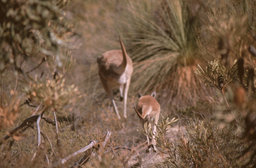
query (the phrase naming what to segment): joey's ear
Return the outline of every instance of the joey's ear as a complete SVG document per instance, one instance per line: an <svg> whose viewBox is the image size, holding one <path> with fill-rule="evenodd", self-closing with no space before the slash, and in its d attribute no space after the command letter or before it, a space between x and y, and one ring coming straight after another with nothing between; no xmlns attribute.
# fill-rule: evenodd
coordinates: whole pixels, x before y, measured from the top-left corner
<svg viewBox="0 0 256 168"><path fill-rule="evenodd" d="M151 94L151 96L155 98L156 96L156 92L154 90Z"/></svg>
<svg viewBox="0 0 256 168"><path fill-rule="evenodd" d="M138 98L142 97L141 93L138 93L137 96Z"/></svg>

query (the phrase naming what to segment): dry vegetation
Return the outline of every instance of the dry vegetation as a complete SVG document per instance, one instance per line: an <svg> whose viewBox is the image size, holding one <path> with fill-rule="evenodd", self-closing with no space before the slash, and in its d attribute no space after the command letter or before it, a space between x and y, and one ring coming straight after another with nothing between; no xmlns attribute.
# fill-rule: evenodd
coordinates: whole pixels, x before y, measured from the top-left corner
<svg viewBox="0 0 256 168"><path fill-rule="evenodd" d="M217 168L256 167L256 80L255 76L256 58L256 0L237 1L233 0L214 1L210 0L157 0L153 1L143 0L103 0L57 0L23 0L15 1L0 0L0 152L0 167L136 167ZM121 35L127 48L128 53L134 61L134 70L128 98L127 119L118 120L100 82L97 71L96 58L106 50L121 48L117 39ZM137 93L150 94L154 89L157 93L157 99L161 106L161 114L158 126L157 144L158 152L148 151L145 134L133 108L137 100ZM122 102L117 102L119 109L122 109Z"/></svg>

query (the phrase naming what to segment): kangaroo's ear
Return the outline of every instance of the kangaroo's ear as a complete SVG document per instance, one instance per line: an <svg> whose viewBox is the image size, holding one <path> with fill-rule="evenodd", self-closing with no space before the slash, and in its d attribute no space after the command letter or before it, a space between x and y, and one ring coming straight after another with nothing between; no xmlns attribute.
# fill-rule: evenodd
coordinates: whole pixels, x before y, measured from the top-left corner
<svg viewBox="0 0 256 168"><path fill-rule="evenodd" d="M155 98L156 96L156 92L154 90L151 94L151 96Z"/></svg>
<svg viewBox="0 0 256 168"><path fill-rule="evenodd" d="M142 97L141 93L138 93L137 96L138 98Z"/></svg>

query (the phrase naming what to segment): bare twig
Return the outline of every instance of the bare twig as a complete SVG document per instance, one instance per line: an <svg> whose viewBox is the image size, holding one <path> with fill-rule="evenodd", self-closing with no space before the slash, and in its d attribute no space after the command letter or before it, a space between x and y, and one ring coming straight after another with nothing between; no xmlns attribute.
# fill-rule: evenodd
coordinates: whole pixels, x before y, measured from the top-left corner
<svg viewBox="0 0 256 168"><path fill-rule="evenodd" d="M75 156L88 150L89 149L93 148L97 143L97 141L93 140L95 141L93 141L88 145L83 148L81 148L81 149L77 151L72 154L69 155L63 159L62 158L60 162L62 163L60 164L62 164L66 163L68 160Z"/></svg>
<svg viewBox="0 0 256 168"><path fill-rule="evenodd" d="M136 154L139 153L141 151L145 150L147 147L148 149L147 142L146 142L139 144L137 147L133 148L132 148L131 152L127 157L124 162L124 167L127 167L128 162L130 159L134 154L135 152Z"/></svg>
<svg viewBox="0 0 256 168"><path fill-rule="evenodd" d="M37 119L37 128L38 142L38 148L40 146L41 142L41 136L40 125L41 115L39 115Z"/></svg>
<svg viewBox="0 0 256 168"><path fill-rule="evenodd" d="M30 103L31 101L31 99L29 98L27 99L26 99L24 103L20 104L20 107L24 106L22 105L27 105L31 107L39 107Z"/></svg>
<svg viewBox="0 0 256 168"><path fill-rule="evenodd" d="M107 133L105 137L105 139L101 146L100 145L98 158L101 162L102 158L101 155L103 152L106 145L110 138L111 134L110 130L109 132L108 130Z"/></svg>
<svg viewBox="0 0 256 168"><path fill-rule="evenodd" d="M37 154L37 151L36 152L34 152L33 156L32 156L32 158L31 158L31 163L34 160ZM38 149L37 149L38 150Z"/></svg>
<svg viewBox="0 0 256 168"><path fill-rule="evenodd" d="M115 147L114 150L121 150L119 149L127 150L131 151L132 149L128 147L122 146L118 147Z"/></svg>
<svg viewBox="0 0 256 168"><path fill-rule="evenodd" d="M27 73L27 74L32 72L38 68L46 61L46 57L45 57L43 58L42 58L41 62L33 68L25 73Z"/></svg>
<svg viewBox="0 0 256 168"><path fill-rule="evenodd" d="M89 160L91 155L92 155L93 151L92 149L91 152L87 154L82 157L76 162L75 163L71 168L75 168L79 167L84 164Z"/></svg>
<svg viewBox="0 0 256 168"><path fill-rule="evenodd" d="M50 163L50 162L47 154L45 154L46 160L49 167Z"/></svg>
<svg viewBox="0 0 256 168"><path fill-rule="evenodd" d="M56 153L54 152L52 144L48 136L42 132L39 133L43 136L43 138L47 140L50 145L51 149L54 155ZM38 144L37 149L34 153L31 159L32 162L35 158L37 154L39 149L39 145ZM48 154L45 154L46 158L46 160L49 166L49 159L47 155Z"/></svg>
<svg viewBox="0 0 256 168"><path fill-rule="evenodd" d="M107 134L104 141L102 145L102 146L104 149L106 145L109 140L112 133L109 131L107 131Z"/></svg>
<svg viewBox="0 0 256 168"><path fill-rule="evenodd" d="M224 89L224 87L221 91L223 98L227 106L228 108L229 106L229 104L226 98Z"/></svg>
<svg viewBox="0 0 256 168"><path fill-rule="evenodd" d="M75 163L72 167L72 168L75 167L79 167L84 164L89 160L91 155L95 154L95 150L92 150L88 155L88 153L83 156L76 162ZM99 149L98 147L96 150L99 150L99 152L103 152L103 148L104 149L106 145L109 140L112 133L109 131L107 131L107 133L105 137L105 139L103 143L100 144L102 144ZM99 154L99 159L101 159L101 157Z"/></svg>
<svg viewBox="0 0 256 168"><path fill-rule="evenodd" d="M19 76L16 74L15 89L14 88L15 93L17 91L18 79Z"/></svg>
<svg viewBox="0 0 256 168"><path fill-rule="evenodd" d="M24 120L23 123L11 131L10 130L9 134L4 137L2 141L0 141L0 145L2 145L3 141L6 141L7 140L14 135L19 131L22 130L21 132L23 132L31 125L35 122L36 122L36 121L38 117L38 115L34 115L36 116L32 116Z"/></svg>
<svg viewBox="0 0 256 168"><path fill-rule="evenodd" d="M54 116L54 119L56 131L56 139L58 147L61 147L59 146L61 145L58 135L59 135L58 132L59 134L58 126L58 122L57 117L55 111L53 112ZM61 148L59 148L59 149L60 149Z"/></svg>
<svg viewBox="0 0 256 168"><path fill-rule="evenodd" d="M39 115L34 115L26 119L17 127L10 131L8 135L7 135L0 141L0 145L2 145L4 141L8 140L11 137L20 132L21 133L23 132L28 128L32 127L32 124L36 122L39 116ZM44 113L47 109L48 108L44 108L41 113L40 116L42 117Z"/></svg>
<svg viewBox="0 0 256 168"><path fill-rule="evenodd" d="M58 123L55 111L52 113L54 114L54 118L56 130L56 134L58 135L58 131L59 133L58 128Z"/></svg>
<svg viewBox="0 0 256 168"><path fill-rule="evenodd" d="M43 120L50 124L55 126L55 122L48 118L42 117Z"/></svg>
<svg viewBox="0 0 256 168"><path fill-rule="evenodd" d="M43 139L46 139L50 145L51 149L54 155L55 153L53 149L53 146L48 136L42 132L41 131L41 135L45 138Z"/></svg>
<svg viewBox="0 0 256 168"><path fill-rule="evenodd" d="M41 102L37 107L36 110L31 114L34 115L35 115L38 111L42 104Z"/></svg>

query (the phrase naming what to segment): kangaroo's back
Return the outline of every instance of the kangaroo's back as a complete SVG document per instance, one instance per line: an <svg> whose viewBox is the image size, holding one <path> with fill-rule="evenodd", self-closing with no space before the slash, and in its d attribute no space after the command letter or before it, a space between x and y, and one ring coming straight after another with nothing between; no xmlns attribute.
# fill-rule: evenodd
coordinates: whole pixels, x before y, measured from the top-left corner
<svg viewBox="0 0 256 168"><path fill-rule="evenodd" d="M145 95L145 96L140 97L138 101L136 109L137 109L137 110L141 115L140 117L143 119L148 116L151 117L153 117L159 114L160 112L160 106L156 99L153 97L149 95Z"/></svg>
<svg viewBox="0 0 256 168"><path fill-rule="evenodd" d="M127 117L126 113L127 99L128 91L130 83L133 70L133 66L131 58L129 57L127 53L124 45L121 39L120 38L120 42L121 50L112 50L104 52L101 56L97 58L99 76L104 88L112 102L115 112L120 120L120 116L113 96L113 90L117 88L119 88L120 94L120 99L124 99L124 115L125 119Z"/></svg>

